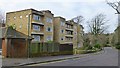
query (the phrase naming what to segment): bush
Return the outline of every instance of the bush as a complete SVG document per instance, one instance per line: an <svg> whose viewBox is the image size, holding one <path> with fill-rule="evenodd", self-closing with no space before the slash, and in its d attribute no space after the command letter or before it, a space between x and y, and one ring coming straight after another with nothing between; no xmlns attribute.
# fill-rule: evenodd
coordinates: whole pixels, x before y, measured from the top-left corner
<svg viewBox="0 0 120 68"><path fill-rule="evenodd" d="M118 45L117 44L116 49L120 49L120 45Z"/></svg>
<svg viewBox="0 0 120 68"><path fill-rule="evenodd" d="M94 47L95 48L101 49L101 48L100 44L95 44Z"/></svg>
<svg viewBox="0 0 120 68"><path fill-rule="evenodd" d="M120 43L116 43L115 47L116 49L120 49Z"/></svg>
<svg viewBox="0 0 120 68"><path fill-rule="evenodd" d="M93 47L89 45L85 45L83 48L83 50L91 50L92 48Z"/></svg>

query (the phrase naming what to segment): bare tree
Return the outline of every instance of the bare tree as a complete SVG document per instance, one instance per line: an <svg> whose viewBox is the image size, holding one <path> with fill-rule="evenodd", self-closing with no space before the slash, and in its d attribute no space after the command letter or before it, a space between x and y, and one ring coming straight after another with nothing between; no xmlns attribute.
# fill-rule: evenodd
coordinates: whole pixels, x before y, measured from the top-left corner
<svg viewBox="0 0 120 68"><path fill-rule="evenodd" d="M117 35L117 38L114 38L113 36L113 40L117 40L115 41L114 42L114 43L118 44L119 43L120 45L120 1L118 2L109 2L106 0L107 4L110 6L115 10L116 10L117 13L115 14L118 14L118 25L116 29L118 30L115 31L115 35ZM117 43L115 42L117 41ZM113 43L113 42L112 42L112 43Z"/></svg>
<svg viewBox="0 0 120 68"><path fill-rule="evenodd" d="M79 24L80 24L85 20L83 16L80 15L72 19L73 21Z"/></svg>
<svg viewBox="0 0 120 68"><path fill-rule="evenodd" d="M117 13L115 14L120 14L119 8L120 6L120 2L109 2L106 0L107 4L112 7L112 8L116 10Z"/></svg>
<svg viewBox="0 0 120 68"><path fill-rule="evenodd" d="M91 34L96 35L104 33L108 27L106 24L108 21L107 19L106 21L106 15L105 15L101 13L97 15L89 21L87 22L89 27L90 33L93 33Z"/></svg>

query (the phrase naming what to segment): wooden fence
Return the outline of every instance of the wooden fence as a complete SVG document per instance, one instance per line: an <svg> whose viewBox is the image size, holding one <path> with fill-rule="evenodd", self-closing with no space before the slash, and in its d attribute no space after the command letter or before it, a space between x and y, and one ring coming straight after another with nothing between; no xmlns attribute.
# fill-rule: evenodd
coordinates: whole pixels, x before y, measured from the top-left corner
<svg viewBox="0 0 120 68"><path fill-rule="evenodd" d="M54 42L50 43L32 43L30 46L30 57L34 57L45 56L58 55L64 55L69 54L73 54L73 45L66 44L62 45L58 44L60 43L55 43Z"/></svg>

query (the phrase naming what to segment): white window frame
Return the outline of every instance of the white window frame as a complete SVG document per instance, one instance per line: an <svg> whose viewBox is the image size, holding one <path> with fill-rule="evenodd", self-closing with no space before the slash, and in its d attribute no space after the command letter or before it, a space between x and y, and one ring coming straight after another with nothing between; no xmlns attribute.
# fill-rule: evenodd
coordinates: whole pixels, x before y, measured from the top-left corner
<svg viewBox="0 0 120 68"><path fill-rule="evenodd" d="M40 31L40 26L38 25L32 25L33 29L33 30L38 31ZM37 28L38 28L38 29L37 30Z"/></svg>
<svg viewBox="0 0 120 68"><path fill-rule="evenodd" d="M51 23L52 23L53 19L52 21L52 18L47 17L46 20L46 22Z"/></svg>
<svg viewBox="0 0 120 68"><path fill-rule="evenodd" d="M52 41L52 36L47 36L46 40L48 41Z"/></svg>
<svg viewBox="0 0 120 68"><path fill-rule="evenodd" d="M38 15L35 15L34 13L33 17L33 21L34 20L40 21L41 19L42 18ZM38 18L39 18L39 19L38 20Z"/></svg>
<svg viewBox="0 0 120 68"><path fill-rule="evenodd" d="M47 27L46 30L46 31L51 32L52 32L52 28L51 27ZM48 31L48 28L50 28L50 31Z"/></svg>
<svg viewBox="0 0 120 68"><path fill-rule="evenodd" d="M64 30L62 29L61 29L61 33L65 33L64 32ZM63 30L63 32L62 31Z"/></svg>
<svg viewBox="0 0 120 68"><path fill-rule="evenodd" d="M34 37L33 41L40 41L40 36L38 35L32 35L33 39ZM36 40L36 38L37 38L37 39Z"/></svg>
<svg viewBox="0 0 120 68"><path fill-rule="evenodd" d="M61 26L64 26L65 24L65 23L61 21Z"/></svg>

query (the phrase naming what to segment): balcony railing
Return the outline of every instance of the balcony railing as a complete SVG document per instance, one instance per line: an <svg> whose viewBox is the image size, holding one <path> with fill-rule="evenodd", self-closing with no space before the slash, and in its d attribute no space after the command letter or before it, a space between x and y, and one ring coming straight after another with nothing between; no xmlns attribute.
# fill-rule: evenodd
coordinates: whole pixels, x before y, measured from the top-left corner
<svg viewBox="0 0 120 68"><path fill-rule="evenodd" d="M44 32L42 31L38 31L32 30L31 34L42 34L43 36Z"/></svg>
<svg viewBox="0 0 120 68"><path fill-rule="evenodd" d="M73 29L71 28L64 28L67 30L73 31Z"/></svg>
<svg viewBox="0 0 120 68"><path fill-rule="evenodd" d="M71 40L66 40L65 43L73 43L73 41Z"/></svg>
<svg viewBox="0 0 120 68"><path fill-rule="evenodd" d="M32 22L32 24L35 24L44 26L44 23L40 22Z"/></svg>
<svg viewBox="0 0 120 68"><path fill-rule="evenodd" d="M68 37L73 37L73 35L69 34L64 35Z"/></svg>

